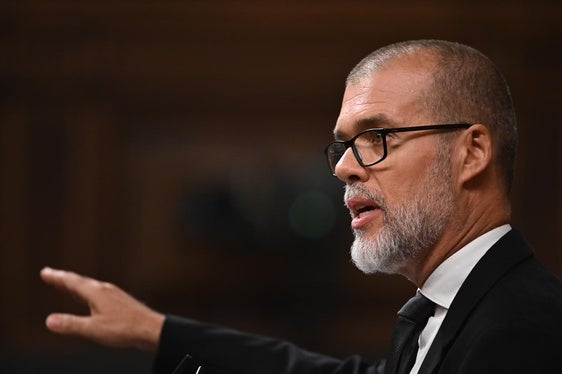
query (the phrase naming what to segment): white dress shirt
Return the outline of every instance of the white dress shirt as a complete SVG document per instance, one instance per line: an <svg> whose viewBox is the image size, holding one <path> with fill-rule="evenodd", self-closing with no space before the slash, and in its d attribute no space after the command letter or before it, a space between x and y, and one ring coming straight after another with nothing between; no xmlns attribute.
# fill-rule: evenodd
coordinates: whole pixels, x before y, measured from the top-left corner
<svg viewBox="0 0 562 374"><path fill-rule="evenodd" d="M495 228L475 239L453 254L437 267L430 275L419 292L436 304L434 316L430 317L418 340L419 347L416 360L409 374L417 374L426 355L448 311L452 302L461 286L471 271L477 263L494 244L503 236L511 230L511 226L507 224Z"/></svg>

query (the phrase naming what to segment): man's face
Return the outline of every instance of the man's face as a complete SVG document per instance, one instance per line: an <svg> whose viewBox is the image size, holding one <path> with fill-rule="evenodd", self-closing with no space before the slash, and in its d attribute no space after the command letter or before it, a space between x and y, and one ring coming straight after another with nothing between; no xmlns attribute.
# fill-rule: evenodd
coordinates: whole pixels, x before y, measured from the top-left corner
<svg viewBox="0 0 562 374"><path fill-rule="evenodd" d="M396 272L408 265L408 261L434 246L441 234L452 212L453 197L448 149L439 148L438 135L430 131L387 134L388 157L379 164L364 168L359 165L349 148L335 168L336 176L346 183L345 201L352 215L351 225L355 235L355 240L352 246L352 257L356 265L365 272ZM409 61L402 61L375 72L370 76L346 88L341 111L335 130L336 138L346 140L365 129L379 127L404 127L433 124L432 117L418 99L420 92L430 84L430 73Z"/></svg>

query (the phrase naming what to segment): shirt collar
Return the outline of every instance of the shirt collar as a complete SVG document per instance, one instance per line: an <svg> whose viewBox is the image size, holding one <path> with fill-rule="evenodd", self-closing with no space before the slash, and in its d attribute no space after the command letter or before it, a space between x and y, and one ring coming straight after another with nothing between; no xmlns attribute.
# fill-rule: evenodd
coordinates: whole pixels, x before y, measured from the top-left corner
<svg viewBox="0 0 562 374"><path fill-rule="evenodd" d="M461 286L473 268L477 263L494 244L511 229L510 225L506 224L495 228L480 236L467 244L444 261L432 272L422 287L420 292L429 299L444 308L448 309Z"/></svg>

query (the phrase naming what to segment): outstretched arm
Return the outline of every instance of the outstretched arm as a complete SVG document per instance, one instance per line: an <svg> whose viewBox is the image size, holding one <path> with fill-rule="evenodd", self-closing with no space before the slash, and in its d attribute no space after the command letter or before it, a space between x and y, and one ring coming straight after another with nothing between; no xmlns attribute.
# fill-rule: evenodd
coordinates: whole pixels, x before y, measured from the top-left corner
<svg viewBox="0 0 562 374"><path fill-rule="evenodd" d="M71 272L47 268L43 268L40 273L42 279L47 283L71 295L89 307L91 314L84 316L62 313L54 313L49 315L46 320L46 325L49 330L64 335L76 336L91 340L103 345L115 347L133 347L149 351L155 351L158 345L164 319L163 315L149 308L113 284L96 280Z"/></svg>
<svg viewBox="0 0 562 374"><path fill-rule="evenodd" d="M291 343L262 336L240 332L219 326L171 316L167 317L149 308L113 284L103 282L71 272L44 268L41 272L41 276L44 281L71 295L88 306L91 314L84 316L60 313L53 313L47 317L46 324L50 330L59 334L77 336L97 342L103 345L117 347L134 347L145 350L157 351L154 367L155 373L170 373L187 353L191 354L197 362L201 362L209 374L219 373L272 374L309 373L342 374L378 374L383 372L383 361L369 363L357 355L342 360L306 351Z"/></svg>

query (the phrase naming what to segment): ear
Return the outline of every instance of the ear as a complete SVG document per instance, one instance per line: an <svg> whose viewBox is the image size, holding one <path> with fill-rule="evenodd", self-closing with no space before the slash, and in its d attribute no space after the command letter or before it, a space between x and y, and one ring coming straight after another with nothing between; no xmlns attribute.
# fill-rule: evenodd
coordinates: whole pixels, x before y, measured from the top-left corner
<svg viewBox="0 0 562 374"><path fill-rule="evenodd" d="M463 133L460 156L460 166L459 181L462 185L469 184L480 176L489 167L492 162L493 156L493 148L491 135L487 127L481 124L474 124Z"/></svg>

